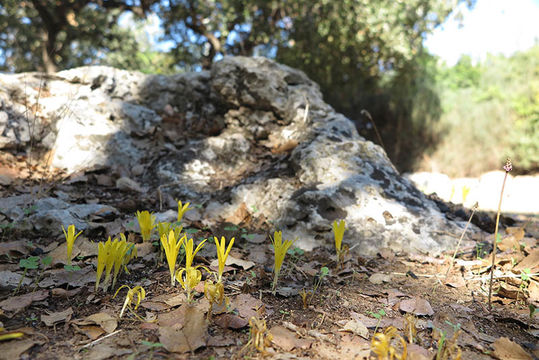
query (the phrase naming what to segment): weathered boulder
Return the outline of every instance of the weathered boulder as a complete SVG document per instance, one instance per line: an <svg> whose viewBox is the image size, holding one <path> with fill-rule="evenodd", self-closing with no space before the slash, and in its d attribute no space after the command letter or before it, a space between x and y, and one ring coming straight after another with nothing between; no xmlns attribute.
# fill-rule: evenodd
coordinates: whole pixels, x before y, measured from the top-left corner
<svg viewBox="0 0 539 360"><path fill-rule="evenodd" d="M331 223L338 218L348 221L344 240L363 253L373 253L380 248L389 247L395 250L437 252L454 246L456 238L446 234L459 235L462 225L447 220L433 202L429 200L395 169L382 148L359 136L352 122L325 103L317 85L302 72L263 58L230 57L216 63L210 71L169 76L147 75L104 67L86 67L60 72L46 79L46 97L42 92L36 117L40 125L37 140L54 150L53 165L71 171L122 166L131 169L144 164L144 171L132 171L129 175L146 189L158 190L164 199L178 198L203 205L201 221L211 224L226 220L235 222L266 221L283 230L286 238L298 238L298 245L308 249L331 240ZM19 92L26 76L34 91L26 95L37 103L39 77L28 75L0 75L0 110L9 115L1 135L9 139L6 144L24 145L24 139L11 136L22 121L21 102L17 103L10 95Z"/></svg>
<svg viewBox="0 0 539 360"><path fill-rule="evenodd" d="M0 213L7 217L14 226L20 230L43 230L48 233L62 233L61 226L66 229L71 224L75 225L76 229L82 230L100 226L91 223L91 220L114 216L118 215L118 211L114 208L110 206L97 204L72 204L57 198L51 197L36 199L31 195L18 195L0 199Z"/></svg>

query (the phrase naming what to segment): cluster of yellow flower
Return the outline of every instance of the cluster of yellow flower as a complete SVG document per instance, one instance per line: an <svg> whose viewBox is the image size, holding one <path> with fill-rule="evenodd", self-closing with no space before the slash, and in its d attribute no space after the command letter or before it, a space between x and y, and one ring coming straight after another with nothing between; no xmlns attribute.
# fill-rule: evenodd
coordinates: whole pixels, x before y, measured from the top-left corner
<svg viewBox="0 0 539 360"><path fill-rule="evenodd" d="M192 302L192 291L200 282L202 278L202 273L200 269L212 273L208 268L202 265L193 265L194 257L206 244L207 239L202 240L195 248L193 238L187 239L187 233L181 236L183 228L180 223L185 213L190 210L189 203L184 204L178 200L178 211L177 222L173 223L163 222L156 223L156 217L148 211L137 211L136 216L143 242L150 241L153 230L157 227L159 234L161 248L166 258L170 273L171 286L175 286L176 279L186 292L188 302ZM112 276L112 288L116 286L117 277L122 268L129 274L126 266L131 259L137 256L137 249L134 243L128 242L124 234L120 233L118 238L113 240L109 237L107 241L98 243L97 272L95 290L98 290L103 271L106 274L102 286L105 292L108 288ZM225 237L218 238L214 236L218 262L218 269L214 276L215 282L209 279L205 281L204 291L205 297L209 300L211 308L215 304L222 304L226 299L222 280L226 261L236 238L231 238L227 245ZM272 291L276 291L280 273L287 252L296 240L283 240L282 231L274 231L274 236L270 237L274 252L274 261ZM345 221L333 222L338 267L342 264L347 248L342 246L342 240L345 228ZM67 244L67 258L69 265L72 255L73 244L82 231L75 235L75 225L70 225L67 232L63 229ZM137 294L138 296L137 306L145 296L145 292L142 287L138 286L129 290L121 315L129 304ZM177 259L182 245L185 252L185 266L177 268ZM122 285L116 293L127 285Z"/></svg>

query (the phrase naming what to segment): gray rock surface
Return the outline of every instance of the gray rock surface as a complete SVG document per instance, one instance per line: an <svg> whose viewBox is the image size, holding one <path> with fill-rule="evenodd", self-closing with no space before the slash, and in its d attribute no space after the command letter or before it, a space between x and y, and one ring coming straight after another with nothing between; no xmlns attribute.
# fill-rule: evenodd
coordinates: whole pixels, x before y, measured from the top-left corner
<svg viewBox="0 0 539 360"><path fill-rule="evenodd" d="M107 205L93 204L71 204L57 198L49 197L35 200L31 195L20 195L0 199L0 214L4 215L11 222L20 230L41 230L47 233L62 233L62 225L66 230L69 225L74 224L77 230L83 230L93 227L90 221L92 218L99 218L114 215L118 215L118 211L114 208Z"/></svg>
<svg viewBox="0 0 539 360"><path fill-rule="evenodd" d="M46 80L47 97L40 97L37 116L43 124L36 133L41 145L54 149L53 165L72 171L122 166L132 170L127 176L149 192L160 192L170 203L174 198L201 204L201 221L210 225L223 221L267 221L283 231L285 238L298 238L297 245L309 250L317 245L332 242L331 223L337 219L346 219L348 228L344 241L362 253L371 254L384 247L411 252L437 252L454 246L455 238L445 234L459 235L463 225L448 221L434 204L397 172L381 148L359 136L352 122L325 103L317 85L302 72L263 58L229 57L215 64L211 70L171 76L147 75L104 67L85 67L57 73ZM8 139L9 146L26 144L22 136L16 137L15 124L21 124L21 105L9 94L20 93L24 78L34 90L40 81L36 74L0 75L0 110L9 115L7 121L0 116L1 135ZM38 92L28 94L32 101L37 101Z"/></svg>

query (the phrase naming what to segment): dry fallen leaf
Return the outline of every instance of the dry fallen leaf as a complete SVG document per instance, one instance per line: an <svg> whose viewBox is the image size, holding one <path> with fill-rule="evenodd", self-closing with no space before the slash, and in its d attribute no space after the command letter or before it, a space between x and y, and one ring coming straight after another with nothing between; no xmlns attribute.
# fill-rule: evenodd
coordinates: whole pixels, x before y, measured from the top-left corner
<svg viewBox="0 0 539 360"><path fill-rule="evenodd" d="M130 354L134 351L130 349L121 348L115 344L107 343L99 343L94 346L84 355L84 359L98 360L102 360L114 358L118 359L121 358L127 358L126 354Z"/></svg>
<svg viewBox="0 0 539 360"><path fill-rule="evenodd" d="M160 313L158 316L158 322L160 326L165 327L177 328L181 329L183 327L185 315L186 306L181 306L181 307L173 310L167 313Z"/></svg>
<svg viewBox="0 0 539 360"><path fill-rule="evenodd" d="M433 358L432 354L426 349L421 347L421 346L412 343L407 345L407 359L412 360L429 360Z"/></svg>
<svg viewBox="0 0 539 360"><path fill-rule="evenodd" d="M81 326L77 329L85 335L91 340L94 340L98 338L106 332L100 327L95 325L87 325L85 326Z"/></svg>
<svg viewBox="0 0 539 360"><path fill-rule="evenodd" d="M265 264L268 258L268 256L266 253L265 249L262 247L254 247L249 250L249 253L247 257L248 259L256 264Z"/></svg>
<svg viewBox="0 0 539 360"><path fill-rule="evenodd" d="M237 258L231 255L229 255L226 260L225 266L231 266L233 265L238 266L244 269L244 270L248 270L254 266L255 264L254 262ZM214 259L210 265L210 267L215 268L219 267L218 266L218 259Z"/></svg>
<svg viewBox="0 0 539 360"><path fill-rule="evenodd" d="M19 284L20 280L21 282L22 275L8 270L3 270L5 271L0 271L0 290L7 290L7 291L15 289ZM26 286L32 283L32 279L25 277L21 284L22 286Z"/></svg>
<svg viewBox="0 0 539 360"><path fill-rule="evenodd" d="M461 273L456 273L454 274L450 274L448 278L445 279L444 283L449 286L454 288L458 288L466 286L466 283Z"/></svg>
<svg viewBox="0 0 539 360"><path fill-rule="evenodd" d="M7 255L14 256L25 255L29 252L28 250L24 245L22 241L14 241L10 242L0 242L0 255Z"/></svg>
<svg viewBox="0 0 539 360"><path fill-rule="evenodd" d="M247 320L254 316L259 317L264 314L259 313L263 305L264 305L262 301L248 294L239 294L232 302L233 307L235 307L238 311L240 316Z"/></svg>
<svg viewBox="0 0 539 360"><path fill-rule="evenodd" d="M347 322L346 323L339 331L344 331L351 332L366 339L370 338L369 337L369 331L365 325L359 321L354 319Z"/></svg>
<svg viewBox="0 0 539 360"><path fill-rule="evenodd" d="M51 295L54 297L58 297L69 298L73 297L81 292L82 288L78 287L80 288L76 288L68 290L61 288L53 288L51 291Z"/></svg>
<svg viewBox="0 0 539 360"><path fill-rule="evenodd" d="M351 311L350 316L355 320L363 324L365 327L373 329L377 327L381 328L385 328L389 326L392 326L400 330L404 329L403 328L403 318L401 317L397 318L393 318L383 317L380 321L373 317L369 317L362 314Z"/></svg>
<svg viewBox="0 0 539 360"><path fill-rule="evenodd" d="M527 268L531 270L532 273L535 273L539 268L539 248L536 248L531 251L531 253L527 256L514 267L514 270L518 271L523 270Z"/></svg>
<svg viewBox="0 0 539 360"><path fill-rule="evenodd" d="M210 347L229 347L233 345L237 345L237 341L236 341L235 337L231 336L219 335L213 335L215 336L211 336L208 340L207 346Z"/></svg>
<svg viewBox="0 0 539 360"><path fill-rule="evenodd" d="M79 256L86 257L97 256L97 247L96 243L94 243L83 237L78 237L73 245L72 256L73 259ZM64 240L63 242L48 254L52 257L52 264L53 268L56 264L67 264L67 244Z"/></svg>
<svg viewBox="0 0 539 360"><path fill-rule="evenodd" d="M145 301L139 305L141 306L141 307L149 310L156 311L161 311L166 310L170 308L170 306L165 303L161 302L151 301Z"/></svg>
<svg viewBox="0 0 539 360"><path fill-rule="evenodd" d="M517 297L524 298L525 298L525 294L517 287L506 283L501 283L500 287L497 293L497 296L503 297L511 299L517 299Z"/></svg>
<svg viewBox="0 0 539 360"><path fill-rule="evenodd" d="M0 349L1 359L19 359L23 353L29 349L36 344L36 341L29 339L25 339L23 340L13 340L0 343Z"/></svg>
<svg viewBox="0 0 539 360"><path fill-rule="evenodd" d="M372 275L371 275L368 280L372 283L375 284L380 284L385 283L383 282L389 283L393 280L392 279L391 275L380 273L376 273Z"/></svg>
<svg viewBox="0 0 539 360"><path fill-rule="evenodd" d="M41 315L41 321L43 321L44 322L46 326L53 326L58 323L64 322L68 322L73 314L73 310L70 306L69 308L63 311Z"/></svg>
<svg viewBox="0 0 539 360"><path fill-rule="evenodd" d="M127 177L122 177L116 180L116 186L119 190L123 191L144 192L144 189L135 181Z"/></svg>
<svg viewBox="0 0 539 360"><path fill-rule="evenodd" d="M185 303L186 301L186 296L182 291L182 293L175 295L164 300L165 303L171 307L173 307L178 306Z"/></svg>
<svg viewBox="0 0 539 360"><path fill-rule="evenodd" d="M295 333L281 326L275 326L268 331L272 336L272 342L276 345L281 348L285 351L290 351L296 347L296 341L295 343L296 338Z"/></svg>
<svg viewBox="0 0 539 360"><path fill-rule="evenodd" d="M81 287L87 284L95 282L95 272L94 268L90 265L83 268L79 270L73 271L68 270L63 268L50 270L45 272L46 276L38 285L42 288L47 288L52 286L56 287L61 286L68 283L70 287Z"/></svg>
<svg viewBox="0 0 539 360"><path fill-rule="evenodd" d="M245 203L246 202L242 202L240 206L238 207L234 213L228 216L225 220L225 222L236 224L247 223L251 222L251 215Z"/></svg>
<svg viewBox="0 0 539 360"><path fill-rule="evenodd" d="M186 305L184 323L183 329L164 326L159 327L159 341L162 343L166 350L170 352L183 353L196 350L206 345L207 328L207 324L204 313L196 307Z"/></svg>
<svg viewBox="0 0 539 360"><path fill-rule="evenodd" d="M521 346L505 337L501 337L493 343L494 350L493 355L502 360L532 360L532 358Z"/></svg>
<svg viewBox="0 0 539 360"><path fill-rule="evenodd" d="M500 251L504 251L512 250L516 252L521 252L520 246L520 242L525 234L524 229L520 228L507 228L506 233L510 235L507 236L497 245Z"/></svg>
<svg viewBox="0 0 539 360"><path fill-rule="evenodd" d="M322 341L315 342L312 347L315 353L324 359L354 360L359 359L368 359L370 352L370 341L368 341L350 334L350 335L347 334L341 338L338 348L330 343Z"/></svg>
<svg viewBox="0 0 539 360"><path fill-rule="evenodd" d="M528 287L529 299L533 302L539 302L539 283L533 280L531 280L529 285Z"/></svg>
<svg viewBox="0 0 539 360"><path fill-rule="evenodd" d="M400 298L403 297L408 296L408 295L396 289L389 289L383 292L386 293L388 297L388 303L389 305L393 305L400 301Z"/></svg>
<svg viewBox="0 0 539 360"><path fill-rule="evenodd" d="M5 311L10 312L16 312L20 311L30 305L32 302L44 300L49 296L49 292L46 290L40 290L35 292L25 294L18 296L13 296L8 298L0 303L0 308Z"/></svg>
<svg viewBox="0 0 539 360"><path fill-rule="evenodd" d="M107 313L101 312L86 317L83 319L78 319L73 321L74 324L79 325L98 325L109 334L113 332L117 327L117 322L116 317Z"/></svg>
<svg viewBox="0 0 539 360"><path fill-rule="evenodd" d="M214 323L222 328L236 329L240 329L246 327L248 324L248 320L233 314L223 314L223 315L215 317L214 319Z"/></svg>
<svg viewBox="0 0 539 360"><path fill-rule="evenodd" d="M400 310L408 313L412 313L417 316L422 316L426 315L430 316L434 314L434 312L429 302L423 299L417 297L412 299L402 300L400 303L399 308Z"/></svg>

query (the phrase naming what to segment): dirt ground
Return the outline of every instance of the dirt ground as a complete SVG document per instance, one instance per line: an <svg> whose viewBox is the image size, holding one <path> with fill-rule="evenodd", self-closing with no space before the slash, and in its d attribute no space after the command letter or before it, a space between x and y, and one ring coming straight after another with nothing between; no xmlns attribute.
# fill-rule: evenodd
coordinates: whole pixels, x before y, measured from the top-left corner
<svg viewBox="0 0 539 360"><path fill-rule="evenodd" d="M125 225L137 210L159 211L159 201L155 193L136 194L119 191L112 182L107 186L106 173L86 173L66 177L61 173L45 173L39 167L23 168L21 159L16 158L21 167L9 166L18 176L2 188L1 197L23 194L50 196L58 191L69 194L72 202L109 204L120 210L123 221L119 227L137 247L138 257L131 260L127 267L129 274L121 270L116 288L95 292L97 241L104 241L107 232L119 224L113 219L103 219L103 226L84 232L75 242L72 266L66 265L66 245L62 229L53 234L18 230L17 224L2 223L0 239L0 279L23 275L27 280L0 288L0 359L240 359L263 358L286 359L538 359L539 320L534 307L539 306L539 248L536 239L539 225L536 217L515 216L513 224L503 230L498 254L491 311L487 301L492 235L476 239L476 247L460 248L449 276L445 277L453 251L438 257L421 254L397 254L386 248L373 257L364 256L359 247L352 247L341 266L337 264L332 234L327 234L327 243L307 253L292 246L287 253L275 295L271 290L274 255L269 236L274 230L267 224L221 224L213 228L204 227L198 220L184 223L184 231L198 244L202 239L209 238L194 260L194 265L204 265L208 270L217 271L214 237L236 238L223 274L225 301L211 306L204 294L204 280L214 277L202 269L202 281L196 286L193 300L188 304L184 290L178 283L172 288L166 260L160 259L156 230L151 242L143 242L139 233ZM143 286L146 295L136 310L136 295L130 311L119 317L128 289L123 288L114 296L120 285ZM344 244L355 244L344 232ZM34 266L26 266L25 260L34 261Z"/></svg>

